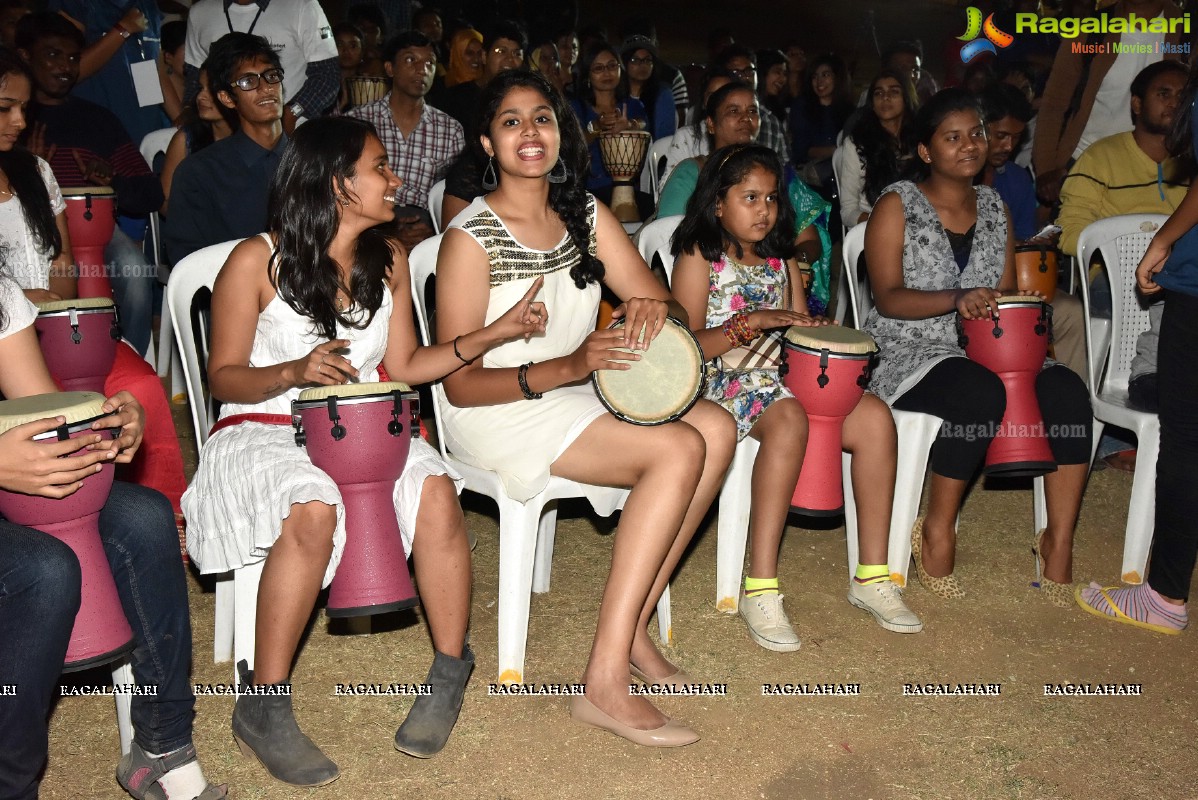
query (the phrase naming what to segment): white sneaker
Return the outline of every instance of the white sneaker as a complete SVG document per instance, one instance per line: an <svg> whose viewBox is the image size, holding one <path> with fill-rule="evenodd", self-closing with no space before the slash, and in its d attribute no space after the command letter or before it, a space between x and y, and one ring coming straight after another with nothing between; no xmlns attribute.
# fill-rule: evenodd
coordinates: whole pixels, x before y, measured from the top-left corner
<svg viewBox="0 0 1198 800"><path fill-rule="evenodd" d="M864 585L854 580L850 580L848 599L853 606L870 612L882 628L899 633L916 633L922 630L922 622L904 603L901 590L896 584L889 580Z"/></svg>
<svg viewBox="0 0 1198 800"><path fill-rule="evenodd" d="M742 596L739 601L739 613L747 624L750 636L759 645L769 650L779 652L792 652L800 649L800 641L789 621L782 605L783 595L770 593L749 597Z"/></svg>

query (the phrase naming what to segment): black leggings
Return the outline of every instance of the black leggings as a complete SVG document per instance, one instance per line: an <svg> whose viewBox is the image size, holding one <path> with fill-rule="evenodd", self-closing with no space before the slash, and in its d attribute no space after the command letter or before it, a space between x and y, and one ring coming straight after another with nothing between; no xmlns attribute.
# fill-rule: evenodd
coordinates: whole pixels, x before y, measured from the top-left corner
<svg viewBox="0 0 1198 800"><path fill-rule="evenodd" d="M988 369L964 357L954 357L939 362L915 385L893 403L895 409L932 414L945 420L931 453L931 467L934 473L951 479L968 480L977 472L1005 411L1006 393L1001 379ZM1088 463L1090 458L1093 420L1087 389L1080 377L1061 364L1040 371L1036 379L1035 388L1051 451L1057 463L1063 465Z"/></svg>

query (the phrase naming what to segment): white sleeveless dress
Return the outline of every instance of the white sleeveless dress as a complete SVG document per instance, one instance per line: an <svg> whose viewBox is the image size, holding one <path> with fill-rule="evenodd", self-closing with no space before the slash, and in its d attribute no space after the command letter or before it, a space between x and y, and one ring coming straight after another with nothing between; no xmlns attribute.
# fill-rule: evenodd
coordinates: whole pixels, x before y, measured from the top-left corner
<svg viewBox="0 0 1198 800"><path fill-rule="evenodd" d="M322 582L325 587L332 581L345 546L345 514L340 492L331 478L311 463L305 450L295 445L292 426L245 422L219 430L203 447L197 472L181 502L187 522L187 550L202 573L220 573L262 560L281 533L281 526L294 504L317 501L336 506L337 520L332 553ZM326 339L312 332L310 319L302 317L276 294L259 316L248 366L263 367L301 358ZM404 471L393 487L393 501L405 548L411 554L422 487L427 476L450 475L460 492L462 480L423 439L413 439ZM346 357L359 371L361 382L378 381L377 369L385 352L393 299L389 291L384 291L382 305L365 329L337 327L337 337L351 341ZM296 388L258 404L224 404L220 418L241 414L291 414L291 403L303 390Z"/></svg>

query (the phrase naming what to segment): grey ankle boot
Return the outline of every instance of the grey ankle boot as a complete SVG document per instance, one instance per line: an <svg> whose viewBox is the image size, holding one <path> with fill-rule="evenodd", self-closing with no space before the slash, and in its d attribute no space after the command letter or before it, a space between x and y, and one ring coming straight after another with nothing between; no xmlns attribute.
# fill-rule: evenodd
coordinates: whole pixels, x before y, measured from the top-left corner
<svg viewBox="0 0 1198 800"><path fill-rule="evenodd" d="M243 754L255 757L273 777L285 783L298 786L320 786L331 782L339 777L339 769L299 728L294 716L289 682L254 688L253 675L245 661L240 661L238 667L244 686L263 690L263 694L241 694L236 700L232 721L233 734Z"/></svg>
<svg viewBox="0 0 1198 800"><path fill-rule="evenodd" d="M437 652L426 682L433 689L431 694L418 696L407 717L398 730L395 737L395 748L417 758L429 758L442 750L458 718L462 703L465 688L474 665L474 655L467 644L463 649L463 658L459 659Z"/></svg>

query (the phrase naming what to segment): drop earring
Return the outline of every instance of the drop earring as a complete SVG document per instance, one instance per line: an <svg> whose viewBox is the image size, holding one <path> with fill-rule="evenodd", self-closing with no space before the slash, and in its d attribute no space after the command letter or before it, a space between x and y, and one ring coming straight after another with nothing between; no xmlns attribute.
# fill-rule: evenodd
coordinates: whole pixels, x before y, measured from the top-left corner
<svg viewBox="0 0 1198 800"><path fill-rule="evenodd" d="M552 170L547 174L546 179L550 184L565 184L569 178L569 172L563 160L559 158Z"/></svg>
<svg viewBox="0 0 1198 800"><path fill-rule="evenodd" d="M481 186L486 192L494 191L498 186L498 178L495 169L494 157L489 157L487 165L483 172L481 180Z"/></svg>

